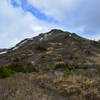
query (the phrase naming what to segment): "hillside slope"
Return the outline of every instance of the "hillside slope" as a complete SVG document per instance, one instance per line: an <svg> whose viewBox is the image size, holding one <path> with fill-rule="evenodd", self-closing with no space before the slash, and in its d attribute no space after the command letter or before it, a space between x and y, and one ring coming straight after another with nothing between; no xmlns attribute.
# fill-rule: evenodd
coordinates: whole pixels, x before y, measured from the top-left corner
<svg viewBox="0 0 100 100"><path fill-rule="evenodd" d="M54 29L49 32L45 33L43 33L35 37L26 39L17 44L16 46L12 48L7 50L4 52L0 54L0 65L6 65L14 63L24 63L29 62L34 66L40 69L46 66L48 66L52 67L59 63L63 64L79 66L77 67L81 68L85 68L87 67L92 68L100 65L100 61L99 63L100 57L100 43L96 41L89 40L79 36L77 34L68 32L65 32L61 30L55 29Z"/></svg>
<svg viewBox="0 0 100 100"><path fill-rule="evenodd" d="M79 36L75 33L65 32L61 30L55 29L54 29L49 32L45 33L44 33L32 38L28 38L22 41L15 46L9 49L2 49L0 52L0 100L100 100L100 42L89 40Z"/></svg>

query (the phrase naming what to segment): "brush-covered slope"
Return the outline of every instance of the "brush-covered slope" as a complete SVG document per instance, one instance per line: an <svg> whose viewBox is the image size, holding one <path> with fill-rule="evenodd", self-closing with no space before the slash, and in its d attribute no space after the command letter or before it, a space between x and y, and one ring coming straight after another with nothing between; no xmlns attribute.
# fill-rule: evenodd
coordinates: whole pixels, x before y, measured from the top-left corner
<svg viewBox="0 0 100 100"><path fill-rule="evenodd" d="M100 43L95 41L89 40L81 37L74 33L67 32L61 31L63 30L54 29L49 32L45 33L43 33L35 37L26 39L17 44L15 47L9 49L1 50L0 53L0 100L100 100Z"/></svg>
<svg viewBox="0 0 100 100"><path fill-rule="evenodd" d="M22 63L24 64L28 62L32 64L34 66L40 69L41 69L44 67L48 66L52 68L54 66L58 64L62 64L73 65L77 66L81 68L87 68L85 67L93 68L99 65L100 64L99 59L100 61L100 43L95 41L89 40L79 36L77 34L68 32L65 32L61 30L55 29L54 29L49 32L45 33L43 33L35 37L26 39L17 44L16 46L12 48L7 50L3 53L1 51L0 60L0 65L7 65L13 63Z"/></svg>

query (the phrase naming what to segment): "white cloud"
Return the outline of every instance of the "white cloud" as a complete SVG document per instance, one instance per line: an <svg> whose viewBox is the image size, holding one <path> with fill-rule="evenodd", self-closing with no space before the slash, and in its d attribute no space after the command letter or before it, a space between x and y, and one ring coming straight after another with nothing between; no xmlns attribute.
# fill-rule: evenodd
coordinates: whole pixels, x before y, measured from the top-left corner
<svg viewBox="0 0 100 100"><path fill-rule="evenodd" d="M37 35L38 33L42 33L48 31L53 28L61 28L65 29L69 31L76 32L80 33L80 34L88 37L100 38L98 33L100 32L100 27L99 29L100 23L100 14L98 10L100 9L100 0L90 1L92 0L26 0L31 4L45 14L49 16L51 16L55 19L59 21L61 21L64 26L54 24L41 20L38 19L30 13L28 12L24 12L22 8L21 7L17 8L12 8L14 7L10 4L10 0L0 0L0 47L10 47L14 45L21 40L25 38L31 37ZM89 33L94 33L94 35L92 36L87 34ZM20 0L17 0L17 1L20 6Z"/></svg>
<svg viewBox="0 0 100 100"><path fill-rule="evenodd" d="M66 11L68 13L71 11L75 9L75 7L77 7L81 1L79 0L28 0L30 4L31 4L35 7L39 9L46 14L50 16L52 16L58 20L63 21L61 20L65 19L66 15ZM68 15L68 17L70 17L69 14Z"/></svg>
<svg viewBox="0 0 100 100"><path fill-rule="evenodd" d="M99 13L100 5L100 0L28 0L30 3L31 4L35 7L39 9L44 13L50 16L51 16L65 24L68 28L69 29L73 30L73 28L76 33L77 31L81 33L84 33L84 35L91 34L90 37L92 37L92 34L99 34L100 30L100 20L99 22L100 18L100 11Z"/></svg>
<svg viewBox="0 0 100 100"><path fill-rule="evenodd" d="M30 13L29 12L25 12L20 8L13 8L11 5L9 0L2 0L4 1L0 1L0 39L1 37L0 42L0 47L10 47L14 45L21 40L25 38L32 37L42 32L45 32L51 29L51 28L55 28L59 26L52 24L50 24L48 23L40 20L35 17Z"/></svg>

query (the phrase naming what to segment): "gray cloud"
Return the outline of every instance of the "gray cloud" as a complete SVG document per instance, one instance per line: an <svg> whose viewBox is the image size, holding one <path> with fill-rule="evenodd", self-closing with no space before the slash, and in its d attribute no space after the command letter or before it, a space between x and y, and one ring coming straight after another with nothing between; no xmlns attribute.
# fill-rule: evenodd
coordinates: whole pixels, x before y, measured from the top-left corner
<svg viewBox="0 0 100 100"><path fill-rule="evenodd" d="M30 13L28 12L24 12L22 8L21 7L15 8L10 4L10 0L1 0L0 3L0 48L6 47L10 47L13 46L20 41L25 38L32 37L42 32L45 32L51 29L52 28L56 28L60 27L60 26L48 23L49 22L42 21L38 19Z"/></svg>
<svg viewBox="0 0 100 100"><path fill-rule="evenodd" d="M41 0L27 0L31 3L45 13L51 16L52 16L63 23L69 30L84 34L85 35L92 35L89 37L91 37L95 36L94 37L98 34L99 35L100 30L99 25L100 27L100 11L99 13L100 5L100 0L44 0L44 2Z"/></svg>
<svg viewBox="0 0 100 100"><path fill-rule="evenodd" d="M10 47L14 45L19 41L27 37L31 37L34 36L39 33L48 31L49 30L52 28L61 28L67 31L70 31L78 33L88 38L93 38L100 39L100 27L99 29L100 23L100 11L99 13L100 5L100 0L27 0L29 3L35 7L48 16L50 16L59 21L62 23L61 25L53 24L50 23L45 21L46 20L42 21L36 18L35 16L28 12L24 12L22 8L21 7L15 8L10 4L10 0L1 0L0 3L0 43L0 47ZM17 0L15 1L19 1L21 0Z"/></svg>

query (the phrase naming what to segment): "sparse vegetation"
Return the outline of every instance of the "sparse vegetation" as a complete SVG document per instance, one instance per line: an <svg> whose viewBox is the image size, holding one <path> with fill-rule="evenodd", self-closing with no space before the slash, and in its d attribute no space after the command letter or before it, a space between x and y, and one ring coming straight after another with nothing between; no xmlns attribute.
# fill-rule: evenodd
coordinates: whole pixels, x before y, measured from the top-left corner
<svg viewBox="0 0 100 100"><path fill-rule="evenodd" d="M86 54L90 56L93 55L91 51L89 50L86 50L84 51L85 53Z"/></svg>
<svg viewBox="0 0 100 100"><path fill-rule="evenodd" d="M95 84L96 81L92 79L90 79L87 77L82 76L78 76L74 75L76 76L72 76L66 77L68 78L64 80L62 84L61 83L60 85L61 81L56 82L56 84L59 84L58 89L62 94L72 100L78 100L76 99L87 100L99 100L100 99L100 95L98 89L91 86L94 84Z"/></svg>
<svg viewBox="0 0 100 100"><path fill-rule="evenodd" d="M74 74L73 73L67 70L66 69L63 73L63 75L64 77L70 75Z"/></svg>
<svg viewBox="0 0 100 100"><path fill-rule="evenodd" d="M16 72L7 67L0 67L0 78L5 78L9 76L14 73Z"/></svg>
<svg viewBox="0 0 100 100"><path fill-rule="evenodd" d="M31 63L28 63L24 65L22 64L12 64L8 66L10 69L16 72L31 73L29 72L38 72L38 68L37 70Z"/></svg>
<svg viewBox="0 0 100 100"><path fill-rule="evenodd" d="M0 90L0 100L52 100L100 100L100 43L96 41L92 41L81 37L77 35L70 34L66 32L59 31L55 30L57 31L52 31L52 35L51 33L46 34L46 40L44 34L41 35L33 38L31 38L21 42L17 45L15 46L20 46L14 50L8 50L9 52L0 55L0 79ZM1 98L2 96L4 98L2 99ZM65 38L67 35L67 39ZM33 72L35 73L30 73ZM5 78L7 79L2 79Z"/></svg>
<svg viewBox="0 0 100 100"><path fill-rule="evenodd" d="M54 67L55 70L58 69L62 68L66 68L68 66L65 64L56 64Z"/></svg>
<svg viewBox="0 0 100 100"><path fill-rule="evenodd" d="M43 71L50 71L51 69L51 67L47 66L45 67L43 67Z"/></svg>
<svg viewBox="0 0 100 100"><path fill-rule="evenodd" d="M96 73L100 75L100 67L97 67L96 72Z"/></svg>
<svg viewBox="0 0 100 100"><path fill-rule="evenodd" d="M72 71L76 69L78 67L69 65L67 68L69 71Z"/></svg>
<svg viewBox="0 0 100 100"><path fill-rule="evenodd" d="M38 46L37 45L36 50L41 51L46 51L48 50L44 47L42 46Z"/></svg>
<svg viewBox="0 0 100 100"><path fill-rule="evenodd" d="M27 65L17 64L13 64L6 66L1 66L0 69L0 78L4 78L10 76L10 75L15 73L18 72L29 73L34 72L38 72L40 71L31 64L29 62Z"/></svg>
<svg viewBox="0 0 100 100"><path fill-rule="evenodd" d="M75 70L77 67L75 66L64 64L57 64L57 66L56 64L54 68L55 70L58 69L63 68L69 71Z"/></svg>

